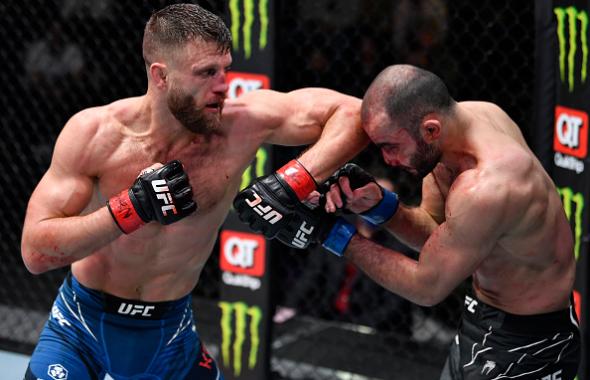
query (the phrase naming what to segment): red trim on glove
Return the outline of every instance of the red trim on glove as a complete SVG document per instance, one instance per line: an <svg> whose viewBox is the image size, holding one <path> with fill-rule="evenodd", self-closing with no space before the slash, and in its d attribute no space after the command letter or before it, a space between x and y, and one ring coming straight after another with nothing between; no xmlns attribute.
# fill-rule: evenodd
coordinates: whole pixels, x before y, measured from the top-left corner
<svg viewBox="0 0 590 380"><path fill-rule="evenodd" d="M145 224L145 223L137 213L129 197L129 190L125 190L109 199L108 206L110 212L120 229L126 234L128 234L136 230Z"/></svg>
<svg viewBox="0 0 590 380"><path fill-rule="evenodd" d="M305 200L311 192L317 188L316 182L309 172L296 160L292 160L276 171L291 188L295 193L300 201Z"/></svg>

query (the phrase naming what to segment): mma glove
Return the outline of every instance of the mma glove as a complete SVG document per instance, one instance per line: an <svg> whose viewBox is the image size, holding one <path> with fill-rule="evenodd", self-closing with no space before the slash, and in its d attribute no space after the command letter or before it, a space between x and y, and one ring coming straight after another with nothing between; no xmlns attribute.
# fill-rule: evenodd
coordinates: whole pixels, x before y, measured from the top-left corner
<svg viewBox="0 0 590 380"><path fill-rule="evenodd" d="M197 206L193 198L193 192L187 176L180 161L174 160L157 169L144 172L138 177L130 188L111 198L107 201L107 206L117 225L125 234L129 234L145 224L155 220L164 225L171 224L191 214L196 211Z"/></svg>
<svg viewBox="0 0 590 380"><path fill-rule="evenodd" d="M375 226L379 226L389 220L396 213L399 204L397 194L386 189L378 185L374 177L357 165L352 163L347 163L329 178L327 182L321 186L329 189L330 184L337 184L340 177L348 177L352 191L373 182L381 189L382 199L372 207L358 215L369 223ZM340 195L344 198L344 193Z"/></svg>
<svg viewBox="0 0 590 380"><path fill-rule="evenodd" d="M298 203L293 208L288 223L285 224L283 229L277 234L277 239L284 244L293 248L304 249L313 243L320 243L325 249L338 256L342 256L352 238L356 232L356 228L350 223L343 218L325 212L321 206L311 211L304 203Z"/></svg>
<svg viewBox="0 0 590 380"><path fill-rule="evenodd" d="M300 215L293 213L295 207L301 203L317 186L311 174L296 160L292 160L276 172L266 176L255 179L251 185L239 192L234 200L233 205L241 221L245 222L252 230L262 233L266 238L271 239L277 237L281 232L287 233L297 227L297 229L302 226L304 232L306 228L304 213ZM287 236L282 239L288 240Z"/></svg>

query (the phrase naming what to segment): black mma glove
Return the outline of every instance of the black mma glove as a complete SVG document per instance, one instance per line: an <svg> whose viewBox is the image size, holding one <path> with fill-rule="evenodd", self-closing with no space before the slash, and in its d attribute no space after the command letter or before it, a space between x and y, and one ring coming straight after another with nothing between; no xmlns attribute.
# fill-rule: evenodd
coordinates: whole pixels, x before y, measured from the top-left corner
<svg viewBox="0 0 590 380"><path fill-rule="evenodd" d="M251 185L238 193L233 203L235 209L241 221L247 223L252 230L262 233L267 238L271 239L276 237L278 233L288 225L293 228L292 223L298 223L292 220L294 207L307 197L316 187L314 179L299 162L294 159L273 174L255 179Z"/></svg>
<svg viewBox="0 0 590 380"><path fill-rule="evenodd" d="M325 212L321 206L313 210L309 209L306 205L300 203L295 205L289 220L277 235L277 239L286 245L294 248L303 249L307 248L312 243L320 243L325 249L338 256L342 256L352 238L356 232L356 228L344 219Z"/></svg>
<svg viewBox="0 0 590 380"><path fill-rule="evenodd" d="M187 176L179 160L174 160L157 169L141 174L129 189L125 190L109 199L107 206L118 226L125 234L129 234L150 221L157 221L164 225L172 224L196 211L197 206L193 199L193 192Z"/></svg>
<svg viewBox="0 0 590 380"><path fill-rule="evenodd" d="M376 184L381 190L383 198L378 203L369 209L359 214L364 220L376 226L385 223L394 215L398 208L398 198L397 194L386 189L378 185L374 177L357 165L352 163L347 163L330 177L326 183L322 186L329 189L330 184L338 183L339 177L348 177L350 184L352 190L362 187L372 182ZM344 194L340 195L344 198Z"/></svg>

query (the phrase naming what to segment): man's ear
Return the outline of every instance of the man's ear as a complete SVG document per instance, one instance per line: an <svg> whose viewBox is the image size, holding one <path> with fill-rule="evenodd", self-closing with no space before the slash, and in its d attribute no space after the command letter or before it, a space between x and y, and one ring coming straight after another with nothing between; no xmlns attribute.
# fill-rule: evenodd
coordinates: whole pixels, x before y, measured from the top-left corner
<svg viewBox="0 0 590 380"><path fill-rule="evenodd" d="M151 64L149 68L149 72L151 80L157 88L164 89L167 85L167 66L164 64L155 62Z"/></svg>
<svg viewBox="0 0 590 380"><path fill-rule="evenodd" d="M441 123L439 119L433 118L425 118L421 126L421 132L422 136L427 143L432 143L440 138L441 130Z"/></svg>

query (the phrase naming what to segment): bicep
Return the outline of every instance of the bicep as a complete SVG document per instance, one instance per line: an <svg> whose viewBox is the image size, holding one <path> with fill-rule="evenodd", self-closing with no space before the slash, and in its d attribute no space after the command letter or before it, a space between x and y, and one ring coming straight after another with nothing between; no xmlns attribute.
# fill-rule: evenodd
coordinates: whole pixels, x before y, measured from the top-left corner
<svg viewBox="0 0 590 380"><path fill-rule="evenodd" d="M311 144L318 139L327 120L340 108L347 107L360 109L360 100L331 90L318 88L306 88L284 93L268 90L253 91L243 96L242 100L247 106L248 111L245 116L249 125L261 128L266 134L266 142L274 144L287 145L298 145Z"/></svg>
<svg viewBox="0 0 590 380"><path fill-rule="evenodd" d="M50 168L45 174L34 191L30 199L27 214L27 220L38 222L47 219L65 217L79 215L88 204L92 195L93 183L92 179L86 176L69 173L57 173L55 169Z"/></svg>
<svg viewBox="0 0 590 380"><path fill-rule="evenodd" d="M88 161L89 151L86 136L75 133L80 127L74 122L70 122L61 133L56 143L50 167L41 179L30 198L25 222L37 222L47 219L79 215L88 204L92 196L94 182L92 177L84 172L84 163Z"/></svg>
<svg viewBox="0 0 590 380"><path fill-rule="evenodd" d="M449 294L459 284L474 273L480 264L490 253L496 245L500 233L497 215L491 215L487 218L476 208L469 210L458 210L458 215L450 217L436 228L425 243L420 253L419 268L424 280L433 286L433 297L440 301Z"/></svg>

